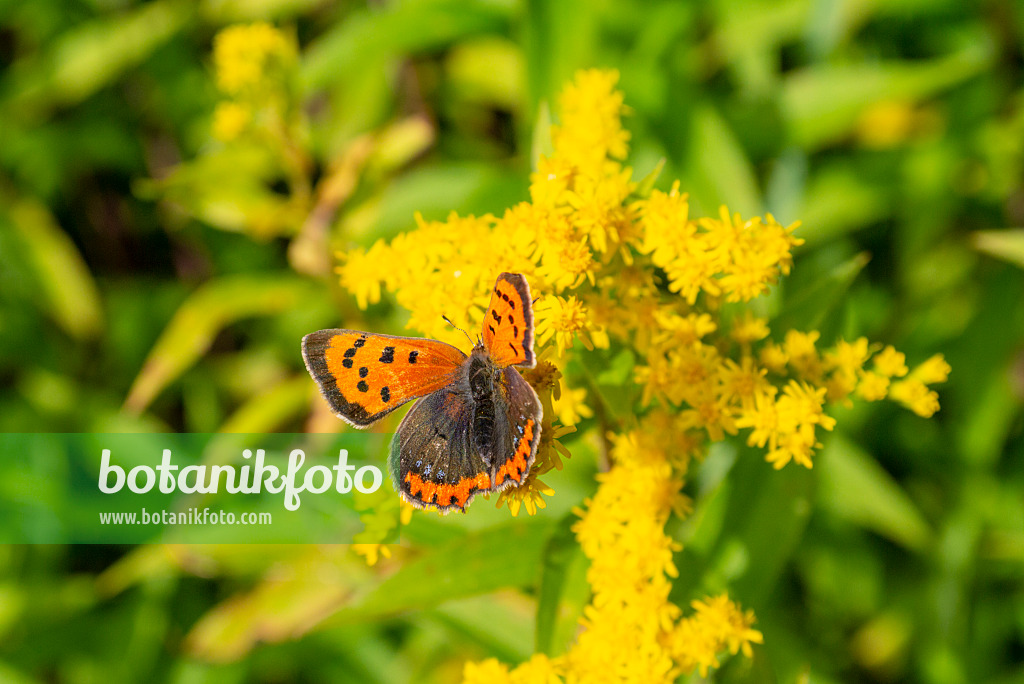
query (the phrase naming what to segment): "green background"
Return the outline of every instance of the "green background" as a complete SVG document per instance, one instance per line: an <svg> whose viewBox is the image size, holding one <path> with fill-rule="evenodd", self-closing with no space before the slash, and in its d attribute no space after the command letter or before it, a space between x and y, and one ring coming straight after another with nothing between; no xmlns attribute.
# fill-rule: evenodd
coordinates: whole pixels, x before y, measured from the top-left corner
<svg viewBox="0 0 1024 684"><path fill-rule="evenodd" d="M313 329L353 324L398 333L405 315L385 299L362 315L332 277L310 275L289 253L288 222L260 234L189 201L226 192L240 213L287 199L288 185L273 169L217 156L208 130L217 97L210 57L213 34L228 24L265 18L295 34L302 52L294 84L309 119L307 150L317 179L359 139L415 114L428 123L425 134L378 147L330 224L333 244L365 246L413 226L412 215L497 212L527 196L534 126L563 83L580 67L617 67L630 111L631 163L640 179L665 158L660 187L679 177L698 214L714 213L721 202L746 215L770 211L783 222L803 221L794 273L780 289L786 301L804 302L784 324L894 345L914 364L940 351L954 368L935 417L927 421L888 403L843 409L814 469L773 472L758 454L729 443L715 449L687 486L698 512L671 532L685 542L673 597L681 603L723 589L756 614L767 642L751 662L733 658L715 679L957 683L1021 681L1024 664L1024 296L1024 8L1012 1L834 0L643 2L417 0L366 5L298 0L228 1L0 0L0 430L11 432L303 431L319 401L302 366L298 340ZM462 660L494 655L509 663L565 650L587 590L569 529L572 508L594 489L595 454L585 439L568 440L575 457L550 482L558 492L542 515L516 518L478 501L467 516L415 519L408 536L420 549L381 571L331 547L206 546L193 548L82 546L0 546L0 680L16 682L458 681ZM59 482L4 478L0 498L62 500Z"/></svg>

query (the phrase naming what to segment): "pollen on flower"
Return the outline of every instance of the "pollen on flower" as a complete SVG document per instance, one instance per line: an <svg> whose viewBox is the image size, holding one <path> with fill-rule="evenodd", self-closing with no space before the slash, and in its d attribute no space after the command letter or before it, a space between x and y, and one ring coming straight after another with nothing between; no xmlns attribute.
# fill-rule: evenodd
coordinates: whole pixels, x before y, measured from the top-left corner
<svg viewBox="0 0 1024 684"><path fill-rule="evenodd" d="M588 315L585 305L574 295L568 298L549 296L542 299L535 307L537 334L537 341L543 345L554 338L559 356L564 355L565 351L573 346L574 340L578 338L586 348L592 349L596 347L607 348L610 342L606 332L594 326Z"/></svg>

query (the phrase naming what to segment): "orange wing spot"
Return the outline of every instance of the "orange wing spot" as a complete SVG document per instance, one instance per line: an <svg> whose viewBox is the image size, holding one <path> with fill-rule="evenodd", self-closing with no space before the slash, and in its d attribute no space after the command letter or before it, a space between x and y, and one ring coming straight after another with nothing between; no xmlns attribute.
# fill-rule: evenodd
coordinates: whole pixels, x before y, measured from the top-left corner
<svg viewBox="0 0 1024 684"><path fill-rule="evenodd" d="M463 509L470 494L473 490L487 490L490 486L490 479L488 473L480 473L472 477L462 478L457 484L440 484L429 481L425 481L416 473L408 472L404 481L409 484L411 496L417 497L425 504L435 503L439 506L445 506L456 505Z"/></svg>
<svg viewBox="0 0 1024 684"><path fill-rule="evenodd" d="M502 273L497 279L483 324L482 336L484 344L494 362L500 367L511 365L524 365L530 367L534 366L533 347L533 317L528 285L522 274Z"/></svg>
<svg viewBox="0 0 1024 684"><path fill-rule="evenodd" d="M533 438L534 422L531 418L527 423L522 437L512 458L505 462L498 471L495 478L495 485L500 486L507 477L520 484L527 469L527 464L531 451L531 445Z"/></svg>

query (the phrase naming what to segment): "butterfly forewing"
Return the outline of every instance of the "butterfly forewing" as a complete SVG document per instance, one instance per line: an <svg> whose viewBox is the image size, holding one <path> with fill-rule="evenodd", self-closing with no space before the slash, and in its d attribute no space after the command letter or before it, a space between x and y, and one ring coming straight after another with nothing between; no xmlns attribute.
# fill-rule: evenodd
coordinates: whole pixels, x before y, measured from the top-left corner
<svg viewBox="0 0 1024 684"><path fill-rule="evenodd" d="M457 508L463 510L475 494L488 491L491 484L489 469L473 445L470 433L471 399L469 395L453 387L434 393L418 402L404 418L394 438L389 463L396 488L404 499L418 507L434 507L444 513Z"/></svg>
<svg viewBox="0 0 1024 684"><path fill-rule="evenodd" d="M307 369L317 382L323 394L337 415L356 427L368 426L410 400L427 395L451 384L458 378L459 368L466 357L460 350L442 342L423 338L400 337L339 329L330 329L309 334L303 339L302 350Z"/></svg>
<svg viewBox="0 0 1024 684"><path fill-rule="evenodd" d="M389 462L394 482L403 499L416 506L436 508L442 513L465 508L476 494L500 491L523 483L533 465L541 435L542 407L535 392L512 366L535 366L532 300L528 284L521 274L503 273L497 279L483 326L482 343L474 349L472 362L459 349L435 340L382 335L342 329L324 330L306 336L301 347L306 366L337 415L357 427L366 427L412 399L423 398L408 412L393 439Z"/></svg>
<svg viewBox="0 0 1024 684"><path fill-rule="evenodd" d="M483 324L483 341L494 363L500 367L515 365L533 367L535 363L533 348L533 313L529 287L525 278L521 274L503 273L497 279Z"/></svg>

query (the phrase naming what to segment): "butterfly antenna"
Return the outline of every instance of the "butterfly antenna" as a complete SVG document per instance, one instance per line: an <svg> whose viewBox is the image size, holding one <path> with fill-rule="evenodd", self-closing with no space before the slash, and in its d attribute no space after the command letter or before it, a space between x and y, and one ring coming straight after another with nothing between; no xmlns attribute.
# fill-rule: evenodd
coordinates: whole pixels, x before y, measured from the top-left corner
<svg viewBox="0 0 1024 684"><path fill-rule="evenodd" d="M469 341L471 346L473 345L473 341L466 331L461 328L457 327L446 315L442 315L443 320L444 320L450 325L457 330L461 332L466 336L468 341Z"/></svg>

